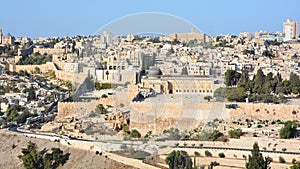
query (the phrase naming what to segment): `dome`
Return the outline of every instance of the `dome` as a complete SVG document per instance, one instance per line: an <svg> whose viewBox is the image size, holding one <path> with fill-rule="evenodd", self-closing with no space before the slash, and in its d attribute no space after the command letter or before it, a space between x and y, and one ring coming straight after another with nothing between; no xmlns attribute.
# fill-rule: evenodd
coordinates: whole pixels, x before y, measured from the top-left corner
<svg viewBox="0 0 300 169"><path fill-rule="evenodd" d="M154 76L157 75L162 75L162 74L161 70L157 67L150 67L150 69L148 71L148 75Z"/></svg>

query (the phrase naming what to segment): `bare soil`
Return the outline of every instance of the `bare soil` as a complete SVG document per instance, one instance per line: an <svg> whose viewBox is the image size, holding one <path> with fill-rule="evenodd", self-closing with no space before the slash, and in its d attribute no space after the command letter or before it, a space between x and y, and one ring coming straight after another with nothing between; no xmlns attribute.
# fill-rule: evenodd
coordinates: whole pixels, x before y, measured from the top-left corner
<svg viewBox="0 0 300 169"><path fill-rule="evenodd" d="M27 142L31 141L37 144L38 148L41 150L45 149L49 150L54 147L58 147L65 153L70 153L69 159L63 166L59 166L59 169L131 169L135 167L125 165L116 161L106 158L105 156L97 155L94 152L76 149L61 145L57 142L52 142L48 140L41 139L35 138L30 138L22 135L12 134L0 133L0 169L19 169L24 168L21 160L16 156L21 155L21 149L27 147Z"/></svg>

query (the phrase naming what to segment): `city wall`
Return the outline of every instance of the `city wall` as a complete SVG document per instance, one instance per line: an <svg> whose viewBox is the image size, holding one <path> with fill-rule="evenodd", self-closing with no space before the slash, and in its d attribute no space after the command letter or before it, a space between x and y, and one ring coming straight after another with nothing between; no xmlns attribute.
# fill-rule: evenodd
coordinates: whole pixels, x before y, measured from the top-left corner
<svg viewBox="0 0 300 169"><path fill-rule="evenodd" d="M181 130L188 130L193 129L197 127L203 123L203 121L210 121L217 118L220 119L230 119L230 111L225 108L225 103L219 103L199 102L195 103L161 102L154 103L148 102L132 102L131 104L132 110L130 116L131 129L137 128L142 134L146 134L150 129L154 134L158 134L163 132L163 130L168 129L172 127L177 128Z"/></svg>
<svg viewBox="0 0 300 169"><path fill-rule="evenodd" d="M39 52L41 54L47 53L48 54L58 54L65 53L66 51L66 49L56 48L33 48L33 53Z"/></svg>
<svg viewBox="0 0 300 169"><path fill-rule="evenodd" d="M299 113L295 114L291 113L294 111L294 113L300 111L300 105L272 104L267 104L261 103L257 104L251 103L238 103L238 108L234 109L229 109L225 108L225 103L218 102L214 102L190 103L177 103L173 102L163 103L141 102L132 102L131 104L132 110L130 115L131 129L135 128L139 130L142 134L146 134L150 130L155 134L162 133L164 129L168 129L172 127L177 128L181 130L190 130L195 128L204 123L212 120L217 118L232 121L240 119L243 120L247 119L260 120L268 120L270 121L279 119L283 121L292 120L300 120Z"/></svg>
<svg viewBox="0 0 300 169"><path fill-rule="evenodd" d="M120 107L127 106L131 103L130 102L132 96L128 94L128 90L127 89L120 91L114 95L110 95L106 98L101 98L101 99L88 102L59 102L58 105L58 113L55 119L57 121L63 121L67 119L67 118L76 117L82 117L86 115L92 111L95 111L97 105L101 104L105 106L106 107L110 106L119 108ZM120 105L123 104L122 106Z"/></svg>
<svg viewBox="0 0 300 169"><path fill-rule="evenodd" d="M53 63L51 62L47 62L46 64L38 65L15 65L15 71L18 72L22 70L24 71L27 70L28 72L35 71L36 66L37 67L39 68L41 72L54 71L56 71L56 69Z"/></svg>
<svg viewBox="0 0 300 169"><path fill-rule="evenodd" d="M106 98L101 98L101 99L88 102L59 102L58 105L58 113L55 119L57 121L64 121L69 118L75 117L79 118L84 116L91 112L96 110L96 106L100 104L104 104L102 105L107 106L109 105L114 107L116 102L115 102L113 97L110 97Z"/></svg>
<svg viewBox="0 0 300 169"><path fill-rule="evenodd" d="M283 121L292 120L300 120L300 113L299 115L300 109L300 105L295 105L279 104L275 104L255 103L238 103L238 108L234 109L230 109L231 113L231 119L234 120L242 119L265 120L277 120L279 119ZM297 113L298 114L293 114L293 111Z"/></svg>
<svg viewBox="0 0 300 169"><path fill-rule="evenodd" d="M84 81L84 79L88 76L85 74L79 74L67 72L60 70L57 69L53 62L47 62L46 64L38 65L10 65L10 71L18 72L22 70L24 71L27 70L28 72L35 71L35 68L38 67L42 73L43 72L54 71L57 78L61 80L75 82L80 83Z"/></svg>

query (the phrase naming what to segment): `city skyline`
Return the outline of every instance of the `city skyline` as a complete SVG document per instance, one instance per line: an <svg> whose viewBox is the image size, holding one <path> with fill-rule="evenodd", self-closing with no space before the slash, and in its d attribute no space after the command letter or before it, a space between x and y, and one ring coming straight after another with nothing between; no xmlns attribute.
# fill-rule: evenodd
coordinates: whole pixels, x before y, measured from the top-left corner
<svg viewBox="0 0 300 169"><path fill-rule="evenodd" d="M253 32L261 30L266 30L272 32L283 31L283 27L282 23L291 18L295 21L299 21L300 17L297 11L298 1L293 0L288 3L283 4L279 1L247 2L231 1L231 3L218 1L206 2L190 1L186 2L178 1L140 1L134 0L125 2L116 0L112 1L100 2L90 1L89 3L77 1L66 1L60 2L56 1L46 2L41 2L33 0L28 2L19 1L18 3L6 1L2 3L2 7L12 7L10 8L2 8L0 16L0 26L5 34L9 32L16 37L27 36L31 38L61 36L91 35L110 22L129 15L146 12L164 13L179 17L191 23L200 29L204 33L211 35L228 34L238 34L241 32Z"/></svg>

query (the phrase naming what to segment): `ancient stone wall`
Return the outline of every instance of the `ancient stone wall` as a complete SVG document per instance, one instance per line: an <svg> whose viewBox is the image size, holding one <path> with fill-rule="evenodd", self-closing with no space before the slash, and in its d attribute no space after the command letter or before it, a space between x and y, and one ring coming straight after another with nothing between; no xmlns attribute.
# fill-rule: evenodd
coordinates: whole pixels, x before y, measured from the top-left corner
<svg viewBox="0 0 300 169"><path fill-rule="evenodd" d="M39 68L41 72L54 71L56 71L56 69L53 63L51 62L47 62L46 64L38 65L15 65L15 71L18 72L22 70L24 71L27 70L28 72L35 71L35 67L38 67Z"/></svg>
<svg viewBox="0 0 300 169"><path fill-rule="evenodd" d="M65 52L66 51L65 49L57 48L33 48L33 53L39 52L41 54L47 53L48 54L61 54Z"/></svg>
<svg viewBox="0 0 300 169"><path fill-rule="evenodd" d="M243 119L247 119L259 120L257 119L266 120L277 120L279 119L284 121L291 120L300 120L300 116L298 112L300 112L300 105L295 105L279 104L275 104L255 103L238 103L238 108L234 109L230 109L231 114L230 112L231 118L234 120ZM294 110L297 114L292 114Z"/></svg>
<svg viewBox="0 0 300 169"><path fill-rule="evenodd" d="M130 116L131 129L135 128L139 130L142 134L146 134L150 129L154 134L158 134L163 132L163 130L168 129L172 127L177 128L181 130L189 130L197 127L204 121L210 121L217 118L220 119L230 119L230 115L229 110L225 109L225 103L214 103L202 102L194 103L172 102L159 102L155 103L147 102L131 102L132 110Z"/></svg>
<svg viewBox="0 0 300 169"><path fill-rule="evenodd" d="M59 80L69 81L80 84L80 83L84 81L84 79L88 76L85 74L79 74L67 72L60 70L57 69L53 62L47 62L46 64L38 65L10 65L11 69L10 67L11 71L13 71L18 72L22 70L24 71L27 70L28 72L35 71L35 67L37 67L39 68L41 72L54 71L56 75L56 78L61 79Z"/></svg>
<svg viewBox="0 0 300 169"><path fill-rule="evenodd" d="M162 133L163 130L173 127L177 128L181 130L189 130L197 127L204 122L210 121L216 118L225 120L232 121L240 119L245 120L245 119L262 120L270 120L270 121L279 119L283 121L292 120L300 120L300 113L292 114L300 111L300 105L272 104L267 104L261 103L257 104L249 103L238 103L238 108L234 109L229 109L225 108L225 103L217 102L212 102L189 103L174 103L170 102L166 103L138 102L131 102L132 110L130 115L131 129L135 128L144 134L151 130L155 134Z"/></svg>
<svg viewBox="0 0 300 169"><path fill-rule="evenodd" d="M55 119L57 121L65 121L69 118L75 117L78 118L85 116L92 111L95 111L97 105L102 104L106 107L106 106L110 105L111 106L117 106L118 102L116 102L116 98L114 96L110 96L107 98L101 98L101 99L88 102L59 102L58 105L58 113Z"/></svg>
<svg viewBox="0 0 300 169"><path fill-rule="evenodd" d="M116 108L120 108L124 106L129 106L131 101L131 96L127 93L130 93L128 89L124 89L119 91L113 95L108 95L108 97L106 98L101 98L101 99L88 102L59 102L58 105L58 113L55 119L56 121L60 122L65 121L73 117L79 118L85 116L92 111L95 111L97 105L102 104L106 107L111 106Z"/></svg>

